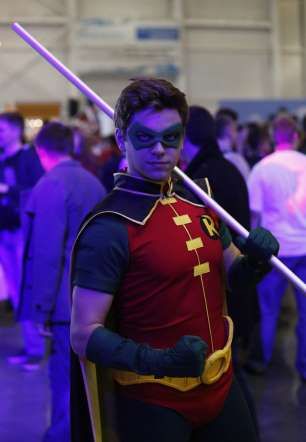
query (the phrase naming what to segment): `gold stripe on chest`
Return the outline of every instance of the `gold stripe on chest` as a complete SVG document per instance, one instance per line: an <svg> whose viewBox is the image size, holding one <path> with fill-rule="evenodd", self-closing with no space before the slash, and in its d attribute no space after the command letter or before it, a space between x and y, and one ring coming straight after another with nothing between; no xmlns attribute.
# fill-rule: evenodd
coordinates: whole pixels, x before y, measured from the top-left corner
<svg viewBox="0 0 306 442"><path fill-rule="evenodd" d="M192 222L191 218L186 214L187 215L182 215L174 217L173 218L174 221L177 226L180 226L188 224Z"/></svg>
<svg viewBox="0 0 306 442"><path fill-rule="evenodd" d="M199 237L186 241L186 244L188 251L192 251L203 247L203 243L201 238Z"/></svg>
<svg viewBox="0 0 306 442"><path fill-rule="evenodd" d="M210 269L209 262L205 262L205 263L200 264L196 266L194 266L194 277L200 276L202 275L210 272Z"/></svg>
<svg viewBox="0 0 306 442"><path fill-rule="evenodd" d="M160 199L161 204L163 205L167 205L176 203L178 201L173 197L168 197Z"/></svg>

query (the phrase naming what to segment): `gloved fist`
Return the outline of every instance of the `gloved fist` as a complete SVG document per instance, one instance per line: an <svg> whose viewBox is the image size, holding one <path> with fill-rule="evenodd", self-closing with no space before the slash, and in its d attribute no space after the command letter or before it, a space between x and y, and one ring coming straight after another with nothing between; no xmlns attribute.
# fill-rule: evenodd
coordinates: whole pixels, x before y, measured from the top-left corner
<svg viewBox="0 0 306 442"><path fill-rule="evenodd" d="M238 236L235 241L236 245L244 255L245 253L251 261L260 262L268 262L273 254L274 255L277 256L279 249L279 244L277 240L271 232L261 227L258 227L252 230L251 230L247 238L245 238Z"/></svg>
<svg viewBox="0 0 306 442"><path fill-rule="evenodd" d="M164 350L163 351L163 375L173 377L197 377L201 375L204 368L208 346L200 337L186 335L179 339L174 347Z"/></svg>

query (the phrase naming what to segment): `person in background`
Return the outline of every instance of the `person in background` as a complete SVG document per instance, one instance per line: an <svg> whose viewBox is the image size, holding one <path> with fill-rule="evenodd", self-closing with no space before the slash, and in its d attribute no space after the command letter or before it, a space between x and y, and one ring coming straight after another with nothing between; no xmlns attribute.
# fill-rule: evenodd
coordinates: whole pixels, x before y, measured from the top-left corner
<svg viewBox="0 0 306 442"><path fill-rule="evenodd" d="M225 115L216 118L216 135L219 147L224 157L229 161L235 165L245 180L246 182L250 171L250 168L247 162L243 156L239 152L235 151L236 142L237 138L237 126L235 121L231 118Z"/></svg>
<svg viewBox="0 0 306 442"><path fill-rule="evenodd" d="M44 438L44 442L70 442L69 421L69 392L70 388L69 375L70 358L69 327L71 310L69 292L69 272L70 254L79 226L83 219L105 194L105 190L99 181L75 160L71 158L74 146L72 129L58 122L49 122L36 135L35 146L41 162L46 172L33 189L27 202L25 211L26 223L26 230L20 302L18 308L18 319L34 321L42 334L51 336L51 350L49 360L49 375L51 391L51 422Z"/></svg>
<svg viewBox="0 0 306 442"><path fill-rule="evenodd" d="M238 125L239 116L238 112L231 108L227 107L220 107L215 114L215 119L217 119L221 117L227 117L229 118Z"/></svg>
<svg viewBox="0 0 306 442"><path fill-rule="evenodd" d="M253 271L258 268L259 261L268 259L271 253L277 253L277 243L270 233L262 229L250 234L243 247L246 254L242 256L233 244L228 230L213 211L192 195L185 185L174 180L171 174L180 157L188 115L188 108L184 94L165 79L136 79L122 91L115 108L116 139L120 148L127 156L128 172L117 174L114 189L101 203L81 227L73 252L72 269L73 300L72 305L71 340L73 349L83 361L89 360L95 364L83 366L90 368L88 391L99 395L99 385L90 382L99 379L99 372L103 367L111 369L116 384L115 391L120 442L213 441L256 441L256 436L250 415L232 371L231 358L232 320L225 315L224 274L228 272L230 285L235 286L239 280L251 285ZM72 440L92 441L92 435L82 436L79 427L85 415L86 406L74 422ZM105 323L111 308L117 331L111 329ZM75 406L82 386L77 382L72 389ZM257 256L252 265L247 256L253 245ZM205 191L209 192L209 187L204 180L200 182ZM96 439L101 428L96 420Z"/></svg>
<svg viewBox="0 0 306 442"><path fill-rule="evenodd" d="M18 303L21 266L22 243L21 214L22 192L32 188L43 174L43 170L33 146L23 145L24 127L24 119L18 112L5 112L0 114L0 261L4 271L8 293L8 297L15 311Z"/></svg>
<svg viewBox="0 0 306 442"><path fill-rule="evenodd" d="M102 164L98 170L98 176L104 186L108 192L111 191L114 185L114 173L118 172L120 167L121 162L123 157L121 152L117 145L116 140L114 135L110 135L109 137L103 139L103 141L107 147L106 149L107 155L105 162Z"/></svg>
<svg viewBox="0 0 306 442"><path fill-rule="evenodd" d="M181 156L185 169L186 174L194 179L207 177L212 189L215 200L247 229L250 227L250 222L249 203L247 186L241 174L235 166L223 156L218 144L216 136L216 125L213 117L208 110L200 106L189 106L189 119L186 127L185 138ZM235 236L235 232L230 233Z"/></svg>
<svg viewBox="0 0 306 442"><path fill-rule="evenodd" d="M23 143L24 137L24 119L18 112L6 112L0 114L0 146L1 150L0 163L0 261L4 271L3 274L8 292L8 298L16 314L19 301L20 281L21 275L23 240L23 215L25 203L30 191L43 174L43 169L34 147ZM24 349L6 358L9 364L27 364L28 369L37 368L36 360L44 357L44 346L42 340L32 322L27 320L20 323L22 335L24 339Z"/></svg>
<svg viewBox="0 0 306 442"><path fill-rule="evenodd" d="M247 133L245 138L244 149L243 148L244 155L251 169L252 167L262 159L273 151L272 141L270 136L269 123L262 126L255 122L250 122L246 124L245 129Z"/></svg>
<svg viewBox="0 0 306 442"><path fill-rule="evenodd" d="M272 125L272 129L275 146L275 152L267 156L254 166L251 172L248 183L252 216L254 227L260 225L271 230L280 243L280 258L284 263L288 267L304 281L306 281L306 156L296 150L299 139L298 129L295 121L288 114L276 117ZM250 357L248 364L249 368L260 373L264 372L271 361L278 317L280 312L281 300L287 286L287 279L278 271L274 269L266 276L258 286L259 300L261 319L261 338L263 350L263 361ZM297 343L296 368L302 380L306 382L306 298L300 290L294 288L297 306L298 320L296 329Z"/></svg>

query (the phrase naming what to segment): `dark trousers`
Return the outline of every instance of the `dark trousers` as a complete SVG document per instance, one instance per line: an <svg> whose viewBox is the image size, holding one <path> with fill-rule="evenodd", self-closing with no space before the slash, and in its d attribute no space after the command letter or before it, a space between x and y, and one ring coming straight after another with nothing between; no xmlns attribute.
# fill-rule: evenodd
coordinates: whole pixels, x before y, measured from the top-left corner
<svg viewBox="0 0 306 442"><path fill-rule="evenodd" d="M288 283L287 278L276 269L272 269L270 273L262 280L258 286L258 290L261 318L261 336L264 362L267 366L271 359L277 327L277 322L279 315L281 305L281 301ZM296 300L298 318L296 328L297 342L296 367L301 376L306 379L306 298L300 290L294 287L294 292ZM299 256L295 257L279 257L285 265L304 281L306 280L306 256Z"/></svg>
<svg viewBox="0 0 306 442"><path fill-rule="evenodd" d="M68 325L56 325L52 327L52 336L51 353L49 359L49 378L51 390L51 422L42 442L70 442L70 416L69 412L70 382L70 350L69 327Z"/></svg>
<svg viewBox="0 0 306 442"><path fill-rule="evenodd" d="M191 425L184 417L173 410L154 405L144 403L140 401L129 399L122 395L118 396L118 423L120 438L120 442L205 442L256 442L257 438L256 433L248 407L240 390L238 383L234 380L223 408L219 415L211 422L198 428L193 428Z"/></svg>

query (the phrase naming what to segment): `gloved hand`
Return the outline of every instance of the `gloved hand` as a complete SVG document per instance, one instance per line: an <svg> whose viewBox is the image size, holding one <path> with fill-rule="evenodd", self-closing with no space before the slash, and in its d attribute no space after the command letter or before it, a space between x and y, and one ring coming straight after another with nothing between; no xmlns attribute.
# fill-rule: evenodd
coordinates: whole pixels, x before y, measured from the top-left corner
<svg viewBox="0 0 306 442"><path fill-rule="evenodd" d="M236 245L240 250L244 254L248 256L250 262L268 262L273 254L274 255L277 256L279 249L279 244L277 240L271 232L261 227L258 227L252 230L251 230L247 238L245 238L238 236L235 241Z"/></svg>
<svg viewBox="0 0 306 442"><path fill-rule="evenodd" d="M247 238L245 238L238 236L234 242L244 255L245 256L239 256L235 259L228 272L228 281L229 287L233 290L244 290L248 287L257 284L271 269L269 262L272 255L277 256L279 249L279 244L275 237L266 229L259 227L252 230L251 231Z"/></svg>
<svg viewBox="0 0 306 442"><path fill-rule="evenodd" d="M163 376L182 377L188 376L191 377L197 377L201 375L203 371L208 347L206 343L200 337L187 335L179 339L174 347L164 350L160 350L163 354L160 369Z"/></svg>
<svg viewBox="0 0 306 442"><path fill-rule="evenodd" d="M86 350L86 355L89 360L106 367L133 371L139 374L148 375L178 377L196 377L201 375L204 367L208 345L199 337L195 336L184 336L179 339L174 347L163 349L156 349L146 344L139 344L130 339L127 339L103 327L99 327L94 330L89 339Z"/></svg>

